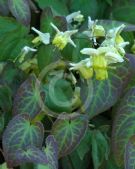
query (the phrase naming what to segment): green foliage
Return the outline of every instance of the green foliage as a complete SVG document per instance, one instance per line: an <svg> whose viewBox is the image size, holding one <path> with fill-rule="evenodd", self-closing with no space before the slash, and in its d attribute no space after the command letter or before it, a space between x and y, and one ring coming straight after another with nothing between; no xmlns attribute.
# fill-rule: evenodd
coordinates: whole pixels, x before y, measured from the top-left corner
<svg viewBox="0 0 135 169"><path fill-rule="evenodd" d="M40 87L40 83L36 78L34 75L32 75L24 82L23 83L18 90L14 100L14 106L13 110L14 114L23 114L25 112L30 115L31 118L34 118L39 112L40 114L41 106L41 96Z"/></svg>
<svg viewBox="0 0 135 169"><path fill-rule="evenodd" d="M135 68L135 44L134 40L135 22L135 0L73 0L0 0L0 144L0 169L60 169L133 169L135 168L135 84L134 78ZM125 42L129 42L129 45L124 48ZM87 22L90 15L92 21ZM78 12L73 14L69 16L72 12ZM99 19L96 23L94 19Z"/></svg>
<svg viewBox="0 0 135 169"><path fill-rule="evenodd" d="M9 166L15 166L19 164L25 160L31 161L31 159L35 160L31 156L31 155L34 156L35 154L36 153L31 153L35 151L35 148L25 149L29 146L33 146L39 148L41 148L43 140L44 133L44 129L41 123L40 122L34 123L36 124L31 124L29 116L25 114L23 114L15 117L11 120L3 134L3 144L4 154L7 162ZM36 151L38 153L37 156L38 157L34 157L35 158L38 158L39 154L38 152ZM24 158L24 160L21 159ZM20 156L21 154L21 158Z"/></svg>
<svg viewBox="0 0 135 169"><path fill-rule="evenodd" d="M66 117L64 117L65 115L63 114L59 116L57 121L53 124L51 133L56 139L58 144L59 152L59 157L64 156L68 154L72 151L73 151L73 148L79 144L80 140L84 135L86 130L87 130L87 124L88 122L86 118L82 116L79 116L75 118L73 116L73 119L63 119ZM75 116L77 116L76 114Z"/></svg>
<svg viewBox="0 0 135 169"><path fill-rule="evenodd" d="M26 0L8 0L10 11L12 12L13 16L15 16L17 20L21 22L25 25L26 25L26 26L30 24L31 15L29 6L29 2Z"/></svg>
<svg viewBox="0 0 135 169"><path fill-rule="evenodd" d="M116 114L113 127L113 149L115 153L115 157L118 164L121 165L124 163L124 159L125 147L128 143L129 139L133 136L135 131L134 124L134 89L135 91L134 86L130 88L129 88L127 92L115 110Z"/></svg>

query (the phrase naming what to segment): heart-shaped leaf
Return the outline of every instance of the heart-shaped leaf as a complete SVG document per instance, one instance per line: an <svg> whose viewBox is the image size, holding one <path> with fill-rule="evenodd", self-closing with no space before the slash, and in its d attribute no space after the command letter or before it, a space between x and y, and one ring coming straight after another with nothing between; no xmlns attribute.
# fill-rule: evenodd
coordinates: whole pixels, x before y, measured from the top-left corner
<svg viewBox="0 0 135 169"><path fill-rule="evenodd" d="M61 114L55 122L52 127L51 135L52 134L56 138L58 145L59 157L64 156L70 153L75 149L77 145L78 145L85 134L86 130L87 130L88 122L86 118L86 116L82 115L74 116L76 117L67 118L67 115L65 114Z"/></svg>
<svg viewBox="0 0 135 169"><path fill-rule="evenodd" d="M27 26L30 24L31 15L30 11L29 2L26 0L8 0L8 4L11 12L16 19L22 23Z"/></svg>
<svg viewBox="0 0 135 169"><path fill-rule="evenodd" d="M43 149L43 150L47 157L48 163L49 164L45 165L39 164L35 166L35 169L58 169L58 148L57 143L54 137L55 136L49 135L46 139L46 148Z"/></svg>
<svg viewBox="0 0 135 169"><path fill-rule="evenodd" d="M22 84L18 90L14 100L14 106L13 110L14 114L18 114L25 113L29 114L31 118L33 118L39 113L40 113L41 108L42 100L41 101L42 98L40 94L40 91L39 86L40 82L38 81L34 75L31 75L26 81L22 83Z"/></svg>
<svg viewBox="0 0 135 169"><path fill-rule="evenodd" d="M135 133L135 124L134 126L135 118L135 88L134 86L130 88L129 88L127 92L123 98L121 100L114 110L116 113L113 126L112 141L112 145L115 156L115 157L117 164L122 166L124 163L124 157L125 147L132 135L133 136Z"/></svg>
<svg viewBox="0 0 135 169"><path fill-rule="evenodd" d="M14 159L16 159L14 155L16 152L16 151L21 149L22 150L26 151L28 146L34 146L38 148L41 148L43 140L44 134L44 129L43 125L39 122L37 122L34 124L31 123L30 118L28 114L22 114L14 117L9 123L5 131L4 132L2 140L3 147L5 159L9 166L15 166Z"/></svg>
<svg viewBox="0 0 135 169"><path fill-rule="evenodd" d="M39 149L35 147L28 147L26 150L20 149L14 152L13 155L11 152L10 156L12 156L12 159L14 163L12 166L15 165L13 166L17 166L24 163L33 163L38 164L38 163L42 164L47 165L48 163L47 157L45 153Z"/></svg>
<svg viewBox="0 0 135 169"><path fill-rule="evenodd" d="M124 159L125 163L125 169L134 169L135 165L135 136L133 136L133 138L132 136L126 146L125 155L125 161Z"/></svg>
<svg viewBox="0 0 135 169"><path fill-rule="evenodd" d="M94 116L107 110L116 103L122 92L124 87L126 86L128 81L129 81L131 73L129 67L126 62L122 64L118 66L118 64L116 70L109 70L109 78L106 80L101 81L94 79L91 81L90 79L90 84L86 90L86 85L84 86L83 84L82 89L84 101L82 102L84 102L88 95L90 96L89 100L89 104L87 108L86 107L86 112L88 113L90 118L94 117ZM85 89L83 89L84 87Z"/></svg>

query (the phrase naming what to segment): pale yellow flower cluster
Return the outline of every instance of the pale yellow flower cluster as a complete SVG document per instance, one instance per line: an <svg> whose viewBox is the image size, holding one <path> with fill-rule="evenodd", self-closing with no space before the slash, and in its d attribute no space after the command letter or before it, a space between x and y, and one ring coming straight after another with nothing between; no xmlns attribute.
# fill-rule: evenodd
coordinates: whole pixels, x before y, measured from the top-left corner
<svg viewBox="0 0 135 169"><path fill-rule="evenodd" d="M88 30L84 31L83 34L86 35L89 39L93 41L95 46L97 45L97 39L102 36L105 40L101 43L99 47L93 48L85 48L80 51L83 55L88 55L89 57L83 60L78 63L70 63L70 70L74 70L79 72L83 78L87 79L91 78L95 73L96 79L100 80L104 80L108 78L108 69L110 66L110 64L119 63L123 62L125 53L124 47L129 43L124 41L120 34L123 29L124 29L125 25L123 23L121 26L111 29L110 30L106 32L103 26L98 24L98 20L92 22L91 17L88 17ZM32 30L36 32L38 35L32 42L32 43L37 44L42 42L43 44L47 45L51 43L60 50L64 49L68 43L72 45L73 47L77 46L71 38L72 35L76 34L79 30L68 30L64 32L59 30L57 26L52 23L49 23L56 32L55 36L52 39L52 43L51 40L50 33L43 33L36 29L36 28L32 27ZM84 18L82 14L78 11L71 14L66 17L67 22L70 24L73 20L77 20L78 22L82 22ZM25 53L26 55L29 51L34 52L37 50L29 47L24 47L22 51L23 51L23 57L21 57L23 60Z"/></svg>

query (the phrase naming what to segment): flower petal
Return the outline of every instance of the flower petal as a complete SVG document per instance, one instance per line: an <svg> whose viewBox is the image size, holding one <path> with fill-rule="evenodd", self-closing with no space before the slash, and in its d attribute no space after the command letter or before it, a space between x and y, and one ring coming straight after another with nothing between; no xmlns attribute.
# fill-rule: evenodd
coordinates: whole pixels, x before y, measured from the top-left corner
<svg viewBox="0 0 135 169"><path fill-rule="evenodd" d="M84 54L92 56L98 55L98 50L93 48L85 48L80 51L83 55Z"/></svg>
<svg viewBox="0 0 135 169"><path fill-rule="evenodd" d="M78 12L74 12L66 16L66 19L68 23L71 23L74 18L81 14L81 11L76 11Z"/></svg>
<svg viewBox="0 0 135 169"><path fill-rule="evenodd" d="M107 52L105 56L108 64L115 63L121 62L120 63L124 61L124 60L121 56L121 55L111 52Z"/></svg>
<svg viewBox="0 0 135 169"><path fill-rule="evenodd" d="M68 41L72 46L76 47L76 45L70 37L68 40Z"/></svg>
<svg viewBox="0 0 135 169"><path fill-rule="evenodd" d="M52 23L49 24L54 28L54 31L55 29L58 34L60 31L57 27L58 26L56 26Z"/></svg>

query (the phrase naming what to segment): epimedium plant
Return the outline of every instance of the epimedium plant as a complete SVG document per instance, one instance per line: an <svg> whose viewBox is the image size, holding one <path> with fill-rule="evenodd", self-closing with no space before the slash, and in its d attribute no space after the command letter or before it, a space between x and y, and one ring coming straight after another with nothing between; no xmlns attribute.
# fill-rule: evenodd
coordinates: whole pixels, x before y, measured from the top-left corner
<svg viewBox="0 0 135 169"><path fill-rule="evenodd" d="M0 17L0 74L1 78L0 91L0 138L1 142L0 149L0 169L11 169L15 168L26 169L56 169L60 168L65 169L88 169L86 168L100 169L104 168L108 169L133 169L135 165L134 144L134 103L135 83L134 78L135 68L134 70L135 59L133 54L127 54L130 52L134 53L134 46L129 38L123 38L132 33L125 30L133 30L135 26L115 21L92 20L90 16L86 17L79 11L68 14L67 7L63 1L49 1L37 0L33 1L29 0L0 0L0 10L2 14ZM79 8L75 2L70 2L73 9ZM35 11L35 16L31 16L31 9ZM107 0L107 4L112 4L112 1ZM16 20L10 16L15 16ZM40 16L40 25L38 20ZM81 4L80 0L77 4Z"/></svg>

